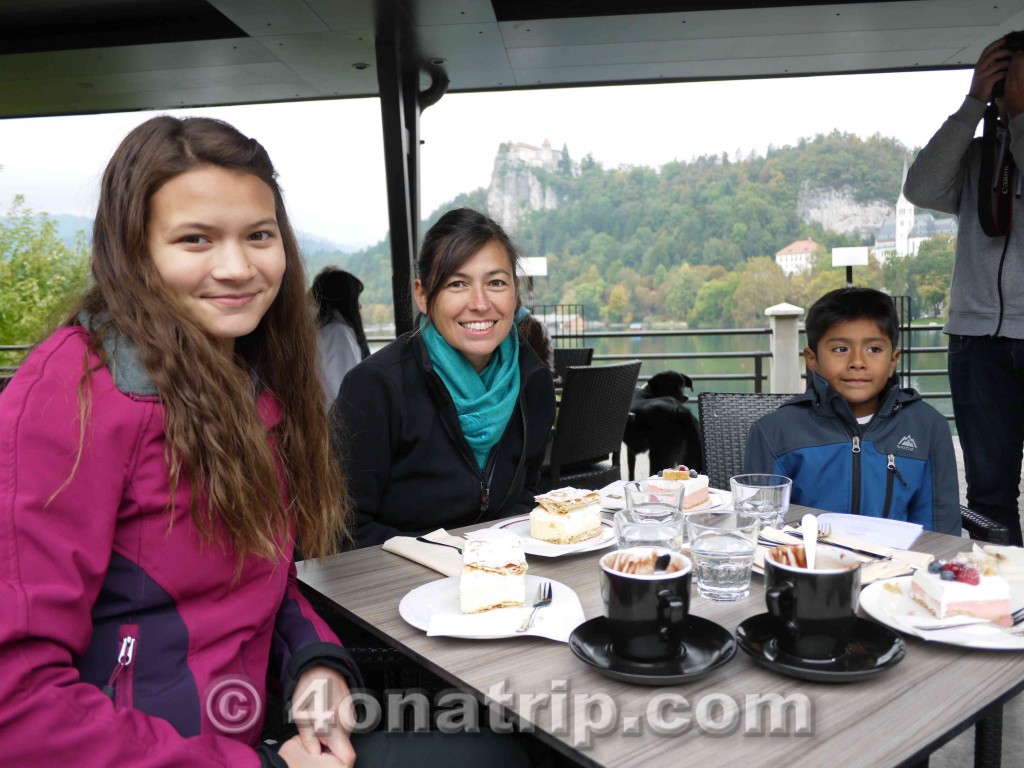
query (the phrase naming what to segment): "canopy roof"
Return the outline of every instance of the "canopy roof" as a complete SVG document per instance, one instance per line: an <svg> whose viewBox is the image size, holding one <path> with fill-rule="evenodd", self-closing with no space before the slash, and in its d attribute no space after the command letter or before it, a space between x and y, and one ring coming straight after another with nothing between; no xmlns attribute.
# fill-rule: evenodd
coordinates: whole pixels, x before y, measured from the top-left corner
<svg viewBox="0 0 1024 768"><path fill-rule="evenodd" d="M934 0L846 2L735 0L270 0L0 0L0 117L85 113L379 95L378 41L397 44L405 67L443 67L452 92L602 84L615 84L970 67L986 43L1009 29L1024 27L1024 0Z"/></svg>

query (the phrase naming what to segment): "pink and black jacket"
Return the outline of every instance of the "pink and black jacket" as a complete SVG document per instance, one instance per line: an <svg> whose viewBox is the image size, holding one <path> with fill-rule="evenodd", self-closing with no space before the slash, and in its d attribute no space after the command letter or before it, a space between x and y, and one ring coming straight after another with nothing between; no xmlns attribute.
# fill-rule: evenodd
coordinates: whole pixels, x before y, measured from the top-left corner
<svg viewBox="0 0 1024 768"><path fill-rule="evenodd" d="M164 456L164 409L125 340L107 348L110 365L93 372L82 423L79 390L87 339L83 328L63 328L32 352L0 398L0 754L12 765L241 766L278 765L281 758L255 750L264 721L267 675L278 678L289 698L299 673L315 662L337 667L356 684L354 667L334 635L298 591L291 539L283 544L279 561L249 557L235 580L236 554L224 537L203 544L189 516L188 482L180 483L173 511L168 511L169 485ZM257 403L270 439L281 414L278 401L264 392Z"/></svg>

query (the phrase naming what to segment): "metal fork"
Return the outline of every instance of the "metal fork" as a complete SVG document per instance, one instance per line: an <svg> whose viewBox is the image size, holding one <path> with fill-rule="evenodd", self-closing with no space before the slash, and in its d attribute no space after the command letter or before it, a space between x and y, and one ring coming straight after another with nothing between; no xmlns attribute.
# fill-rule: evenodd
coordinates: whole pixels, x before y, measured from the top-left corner
<svg viewBox="0 0 1024 768"><path fill-rule="evenodd" d="M539 586L533 608L529 616L515 632L525 632L530 628L539 609L552 603L552 587L550 582L542 581Z"/></svg>
<svg viewBox="0 0 1024 768"><path fill-rule="evenodd" d="M818 531L817 537L819 541L827 538L831 533L831 527L829 521L818 521L817 527Z"/></svg>
<svg viewBox="0 0 1024 768"><path fill-rule="evenodd" d="M963 627L987 624L991 624L993 622L986 620L973 621L942 626L914 626L915 631L933 631L947 629L957 629ZM1012 624L1012 628L1024 623L1024 607L1011 614ZM1000 629L1008 630L1011 628L992 625Z"/></svg>

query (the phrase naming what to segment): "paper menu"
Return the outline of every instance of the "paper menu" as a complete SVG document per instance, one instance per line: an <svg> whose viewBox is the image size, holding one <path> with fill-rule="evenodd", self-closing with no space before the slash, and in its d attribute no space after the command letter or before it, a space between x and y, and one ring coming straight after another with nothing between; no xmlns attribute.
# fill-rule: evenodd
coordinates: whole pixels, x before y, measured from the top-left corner
<svg viewBox="0 0 1024 768"><path fill-rule="evenodd" d="M910 549L919 536L923 529L922 525L888 519L838 513L822 513L817 516L819 523L826 522L831 526L831 533L863 540L894 549Z"/></svg>

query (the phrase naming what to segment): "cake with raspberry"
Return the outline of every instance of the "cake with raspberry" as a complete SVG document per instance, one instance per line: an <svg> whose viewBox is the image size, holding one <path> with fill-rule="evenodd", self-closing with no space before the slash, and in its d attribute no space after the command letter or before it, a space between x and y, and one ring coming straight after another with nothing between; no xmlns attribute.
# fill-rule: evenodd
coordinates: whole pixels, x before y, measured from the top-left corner
<svg viewBox="0 0 1024 768"><path fill-rule="evenodd" d="M486 538L475 538L468 540L463 548L463 567L459 583L460 608L462 613L471 614L499 608L525 606L525 576L527 567L521 539L517 536L490 536Z"/></svg>
<svg viewBox="0 0 1024 768"><path fill-rule="evenodd" d="M910 593L912 598L938 618L942 619L958 616L965 616L987 620L1002 626L1011 626L1010 609L1010 593L1008 581L984 565L962 557L952 561L934 561L926 568L918 568L912 577Z"/></svg>
<svg viewBox="0 0 1024 768"><path fill-rule="evenodd" d="M709 501L709 478L705 475L701 475L694 469L690 469L684 465L679 465L674 469L666 469L659 474L666 480L682 481L684 485L684 510L691 510L704 504Z"/></svg>
<svg viewBox="0 0 1024 768"><path fill-rule="evenodd" d="M530 512L530 537L544 541L559 544L571 544L581 542L598 536L601 531L601 506L599 492L566 487L535 496L538 506Z"/></svg>

